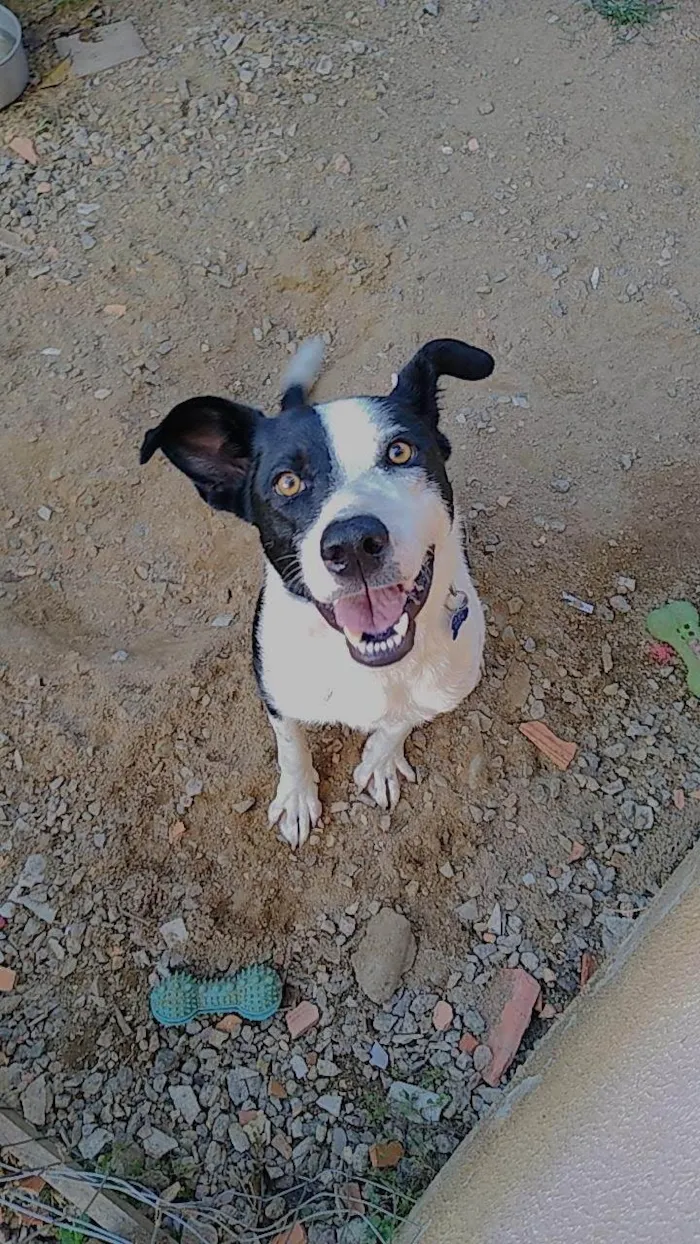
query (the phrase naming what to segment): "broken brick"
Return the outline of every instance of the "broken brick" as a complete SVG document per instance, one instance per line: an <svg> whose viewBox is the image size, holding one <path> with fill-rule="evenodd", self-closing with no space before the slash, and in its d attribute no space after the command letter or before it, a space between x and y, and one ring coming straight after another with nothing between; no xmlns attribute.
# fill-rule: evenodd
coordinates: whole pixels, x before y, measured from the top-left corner
<svg viewBox="0 0 700 1244"><path fill-rule="evenodd" d="M585 845L575 840L572 845L568 860L569 864L576 862L583 858L586 853L586 849Z"/></svg>
<svg viewBox="0 0 700 1244"><path fill-rule="evenodd" d="M4 967L0 967L0 992L6 993L13 990L16 980L17 973L12 969L2 966Z"/></svg>
<svg viewBox="0 0 700 1244"><path fill-rule="evenodd" d="M300 1223L296 1223L289 1231L285 1231L275 1236L270 1244L306 1244L307 1238L307 1234L304 1227Z"/></svg>
<svg viewBox="0 0 700 1244"><path fill-rule="evenodd" d="M540 721L523 722L519 727L520 732L530 741L559 769L563 771L569 767L577 751L577 744L563 740L553 733L545 723Z"/></svg>
<svg viewBox="0 0 700 1244"><path fill-rule="evenodd" d="M673 793L673 803L677 810L682 811L685 806L685 792L680 788L676 788Z"/></svg>
<svg viewBox="0 0 700 1244"><path fill-rule="evenodd" d="M242 1025L242 1020L240 1016L236 1014L230 1014L224 1016L215 1026L217 1030L226 1033L237 1035Z"/></svg>
<svg viewBox="0 0 700 1244"><path fill-rule="evenodd" d="M508 997L502 1009L500 1017L488 1035L488 1045L493 1055L491 1063L482 1073L484 1081L492 1087L496 1087L514 1059L531 1019L532 1012L540 996L540 983L522 968L505 969L500 978L507 984Z"/></svg>
<svg viewBox="0 0 700 1244"><path fill-rule="evenodd" d="M277 1079L271 1078L269 1083L268 1090L270 1096L279 1099L285 1099L287 1096L287 1092L285 1086L279 1081Z"/></svg>
<svg viewBox="0 0 700 1244"><path fill-rule="evenodd" d="M459 1051L463 1053L472 1054L479 1044L478 1040L473 1034L466 1032L461 1038L458 1044Z"/></svg>
<svg viewBox="0 0 700 1244"><path fill-rule="evenodd" d="M30 139L18 136L10 140L9 145L10 149L22 159L31 165L36 166L38 162L38 156L33 141Z"/></svg>
<svg viewBox="0 0 700 1244"><path fill-rule="evenodd" d="M383 1169L397 1166L404 1154L404 1148L401 1142L397 1140L386 1142L379 1142L372 1145L369 1151L370 1160L373 1168L378 1169Z"/></svg>
<svg viewBox="0 0 700 1244"><path fill-rule="evenodd" d="M451 1027L454 1016L454 1012L452 1006L444 1000L439 1000L434 1007L432 1018L434 1028L440 1032L445 1031Z"/></svg>
<svg viewBox="0 0 700 1244"><path fill-rule="evenodd" d="M295 1039L309 1032L319 1022L320 1012L316 1005L308 1001L304 1001L287 1013L286 1021L291 1037Z"/></svg>

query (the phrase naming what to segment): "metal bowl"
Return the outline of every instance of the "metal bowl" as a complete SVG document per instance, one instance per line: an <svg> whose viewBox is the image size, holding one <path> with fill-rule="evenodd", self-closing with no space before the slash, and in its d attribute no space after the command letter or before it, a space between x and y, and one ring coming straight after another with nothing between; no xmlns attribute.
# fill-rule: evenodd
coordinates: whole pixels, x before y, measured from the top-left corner
<svg viewBox="0 0 700 1244"><path fill-rule="evenodd" d="M20 96L28 83L29 75L27 60L22 41L22 31L19 19L7 8L0 3L0 109L5 108Z"/></svg>

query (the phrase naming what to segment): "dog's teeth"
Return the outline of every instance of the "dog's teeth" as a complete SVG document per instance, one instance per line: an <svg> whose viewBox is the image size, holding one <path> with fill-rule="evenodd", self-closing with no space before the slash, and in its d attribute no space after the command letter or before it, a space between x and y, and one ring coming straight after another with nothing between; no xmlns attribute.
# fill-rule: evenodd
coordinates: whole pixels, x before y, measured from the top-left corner
<svg viewBox="0 0 700 1244"><path fill-rule="evenodd" d="M408 629L409 621L408 614L404 612L398 621L395 625L395 633L401 638L405 637Z"/></svg>
<svg viewBox="0 0 700 1244"><path fill-rule="evenodd" d="M346 627L343 630L346 638L354 647L359 647L362 641L362 634L353 631Z"/></svg>

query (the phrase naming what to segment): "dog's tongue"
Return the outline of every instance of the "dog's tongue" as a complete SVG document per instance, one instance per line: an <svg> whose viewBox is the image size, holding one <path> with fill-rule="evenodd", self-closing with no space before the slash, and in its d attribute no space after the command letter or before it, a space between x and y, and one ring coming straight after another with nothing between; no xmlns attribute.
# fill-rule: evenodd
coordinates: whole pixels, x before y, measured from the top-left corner
<svg viewBox="0 0 700 1244"><path fill-rule="evenodd" d="M360 594L341 598L334 606L336 622L340 627L359 633L379 634L393 626L400 619L406 600L406 593L399 585L376 589L370 588Z"/></svg>

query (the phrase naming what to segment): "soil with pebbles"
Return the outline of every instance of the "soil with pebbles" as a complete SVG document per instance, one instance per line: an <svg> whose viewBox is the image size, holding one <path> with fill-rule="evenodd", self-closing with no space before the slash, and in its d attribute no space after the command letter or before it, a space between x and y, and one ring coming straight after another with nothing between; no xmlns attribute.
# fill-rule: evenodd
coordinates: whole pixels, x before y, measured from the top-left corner
<svg viewBox="0 0 700 1244"><path fill-rule="evenodd" d="M678 668L652 665L643 639L645 610L673 595L698 599L698 448L693 434L699 252L693 131L695 43L691 14L681 4L636 40L621 40L583 6L470 4L435 8L274 4L258 14L225 14L198 0L185 6L127 5L151 55L96 78L32 92L0 118L0 134L34 139L37 166L0 149L0 310L6 398L0 420L1 797L2 963L18 972L16 989L0 998L4 1056L0 1096L61 1137L82 1157L213 1195L246 1177L261 1179L280 1223L297 1179L364 1178L373 1141L401 1136L408 1148L400 1172L415 1187L498 1098L458 1046L462 1034L487 1032L500 967L522 965L542 982L547 1009L529 1035L534 1040L578 988L582 952L608 953L693 841L700 813L699 711ZM446 390L443 424L453 444L452 479L471 524L473 564L490 619L485 678L467 704L412 737L407 751L419 774L390 819L350 789L361 740L337 728L313 732L325 811L323 827L296 856L267 829L265 810L274 788L274 748L249 672L249 627L260 571L255 533L205 508L165 461L138 469L140 435L176 401L197 391L228 391L272 409L281 369L299 339L321 330L330 344L320 395L387 390L391 373L423 339L449 332L493 350L498 368L487 385ZM292 1043L283 1018L228 1034L195 1021L184 1031L158 1031L147 1017L148 985L180 962L209 973L271 955L286 973L286 1007L305 997L319 1005L320 1025ZM384 904L407 915L419 946L414 965L390 1002L376 1007L359 990L350 962L368 920ZM540 719L580 747L569 772L554 772L516 727ZM394 1080L438 1096L439 1123L413 1116L386 1096ZM51 65L49 36L71 23L64 10L28 26L37 69ZM313 1244L341 1238L338 1206L308 1230ZM436 1032L431 1013L441 999L454 1008L451 1027ZM590 617L562 601L563 591L594 603ZM158 931L175 920L181 939Z"/></svg>

